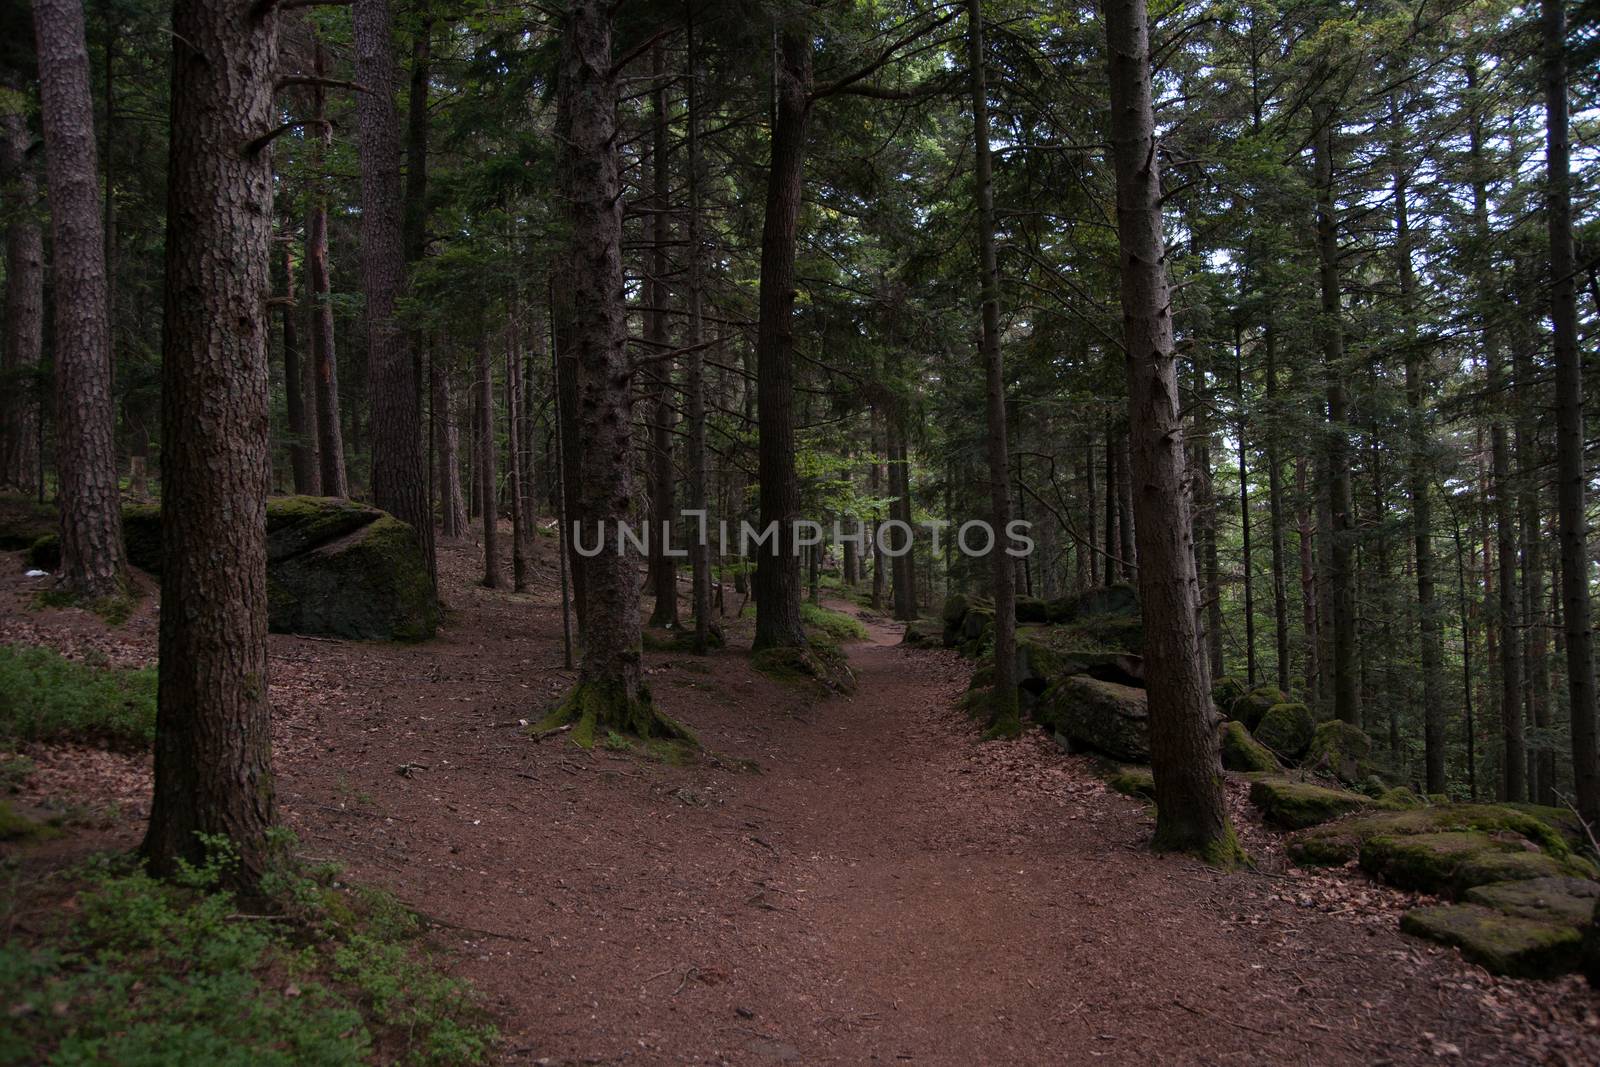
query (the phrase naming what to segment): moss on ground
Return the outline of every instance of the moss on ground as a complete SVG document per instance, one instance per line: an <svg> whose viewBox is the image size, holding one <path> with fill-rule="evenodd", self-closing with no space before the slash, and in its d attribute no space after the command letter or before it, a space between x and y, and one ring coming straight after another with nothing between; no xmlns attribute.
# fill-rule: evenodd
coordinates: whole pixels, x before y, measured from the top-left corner
<svg viewBox="0 0 1600 1067"><path fill-rule="evenodd" d="M753 668L778 681L810 687L825 692L852 692L855 687L855 679L841 650L830 642L813 637L806 646L777 646L752 652L751 663Z"/></svg>
<svg viewBox="0 0 1600 1067"><path fill-rule="evenodd" d="M527 731L537 739L568 730L572 743L589 750L598 743L618 739L612 745L639 742L653 755L667 760L673 748L698 749L699 743L691 731L655 708L648 687L640 686L637 696L631 696L619 681L583 681L574 686L558 705Z"/></svg>
<svg viewBox="0 0 1600 1067"><path fill-rule="evenodd" d="M1289 844L1290 854L1300 862L1323 865L1338 865L1357 858L1363 843L1370 837L1381 835L1392 836L1458 830L1482 831L1491 833L1508 832L1520 835L1558 859L1569 857L1572 851L1562 833L1536 816L1509 806L1486 804L1445 804L1399 811L1364 814L1297 835Z"/></svg>
<svg viewBox="0 0 1600 1067"><path fill-rule="evenodd" d="M1582 934L1574 927L1548 923L1502 913L1475 903L1417 908L1406 913L1401 920L1401 931L1458 948L1466 959L1500 975L1533 979L1557 977L1579 967L1582 951Z"/></svg>

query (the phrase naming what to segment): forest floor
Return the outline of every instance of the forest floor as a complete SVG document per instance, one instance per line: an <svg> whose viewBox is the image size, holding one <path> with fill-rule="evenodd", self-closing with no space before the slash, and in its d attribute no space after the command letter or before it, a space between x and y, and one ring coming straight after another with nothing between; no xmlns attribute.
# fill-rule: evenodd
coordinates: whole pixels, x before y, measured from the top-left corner
<svg viewBox="0 0 1600 1067"><path fill-rule="evenodd" d="M1147 850L1153 823L1144 805L1106 790L1087 759L1066 756L1040 735L990 745L954 706L971 666L951 653L899 647L899 627L862 612L872 638L849 649L858 691L818 700L750 670L747 625L732 621L730 648L708 657L649 653L650 681L660 705L694 728L713 756L682 767L525 736L518 721L535 719L572 680L562 666L560 613L548 541L541 541L531 594L480 589L473 546L444 546L440 574L451 612L439 638L413 647L272 636L272 683L279 807L308 855L341 861L350 878L384 887L437 923L456 970L477 983L501 1021L504 1063L1235 1063L1600 1063L1600 999L1575 978L1547 984L1501 980L1397 931L1398 911L1416 898L1371 885L1358 874L1294 871L1233 789L1234 812L1259 869L1228 874ZM148 808L148 761L80 748L39 751L24 801L69 795L117 814L46 849L41 859L65 863L96 849L132 847ZM155 653L155 608L149 599L117 629L81 611L29 608L35 586L11 554L0 559L0 641L99 651L118 664L150 663Z"/></svg>

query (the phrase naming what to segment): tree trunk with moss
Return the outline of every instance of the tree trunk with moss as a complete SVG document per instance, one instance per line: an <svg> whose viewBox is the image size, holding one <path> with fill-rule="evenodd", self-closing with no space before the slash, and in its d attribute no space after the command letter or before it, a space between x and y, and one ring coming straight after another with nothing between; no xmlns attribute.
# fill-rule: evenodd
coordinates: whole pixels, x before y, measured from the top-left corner
<svg viewBox="0 0 1600 1067"><path fill-rule="evenodd" d="M612 9L597 0L575 0L564 17L559 87L566 100L566 134L561 141L559 164L568 229L567 345L577 369L578 513L571 517L586 550L603 534L602 550L582 560L585 588L582 616L583 652L577 685L562 704L535 728L543 732L571 722L573 740L587 748L608 731L650 739L693 741L687 731L655 710L643 675L637 560L618 544L618 525L629 518L633 489L631 398L633 371L626 352L621 253L622 215L616 122L617 91L612 66Z"/></svg>
<svg viewBox="0 0 1600 1067"><path fill-rule="evenodd" d="M273 187L270 150L239 151L278 123L273 97L277 66L276 15L241 17L236 4L222 0L177 0L173 13L173 79L166 251L166 295L162 365L162 562L159 684L153 806L142 851L154 872L167 876L205 859L211 838L227 838L240 861L229 877L236 888L252 890L269 864L268 832L274 817L267 646L266 501L268 471L268 289Z"/></svg>
<svg viewBox="0 0 1600 1067"><path fill-rule="evenodd" d="M52 239L55 316L56 429L62 589L90 599L120 593L125 577L114 431L110 327L88 57L81 0L38 0L33 4Z"/></svg>
<svg viewBox="0 0 1600 1067"><path fill-rule="evenodd" d="M1170 294L1161 221L1161 193L1152 104L1148 24L1145 0L1108 0L1105 11L1110 80L1112 154L1115 164L1122 301L1130 394L1131 479L1139 488L1133 499L1139 581L1145 625L1150 740L1157 809L1156 848L1191 852L1224 866L1242 857L1226 815L1207 669L1201 653L1198 617L1199 587L1193 550L1189 500L1185 486L1185 452L1179 411Z"/></svg>

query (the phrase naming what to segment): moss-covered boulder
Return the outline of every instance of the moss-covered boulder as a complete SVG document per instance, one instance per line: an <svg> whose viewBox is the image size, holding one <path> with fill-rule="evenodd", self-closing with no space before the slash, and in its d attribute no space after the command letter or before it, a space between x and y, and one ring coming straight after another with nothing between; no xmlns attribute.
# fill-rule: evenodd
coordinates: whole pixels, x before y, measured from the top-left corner
<svg viewBox="0 0 1600 1067"><path fill-rule="evenodd" d="M1520 843L1480 831L1458 830L1433 833L1370 837L1361 847L1359 858L1361 868L1374 877L1397 888L1439 894L1452 894L1471 887L1471 879L1462 875L1470 861L1495 853L1513 853L1524 850Z"/></svg>
<svg viewBox="0 0 1600 1067"><path fill-rule="evenodd" d="M1244 722L1247 728L1253 731L1268 711L1273 706L1287 702L1287 696L1275 687L1269 686L1262 686L1248 692L1234 700L1227 710L1230 718Z"/></svg>
<svg viewBox="0 0 1600 1067"><path fill-rule="evenodd" d="M1220 726L1220 749L1224 769L1241 772L1273 772L1281 769L1279 762L1271 752L1252 737L1240 721L1227 721Z"/></svg>
<svg viewBox="0 0 1600 1067"><path fill-rule="evenodd" d="M970 598L966 595L957 593L947 597L943 606L941 614L942 621L947 624L959 624L971 606Z"/></svg>
<svg viewBox="0 0 1600 1067"><path fill-rule="evenodd" d="M1377 836L1397 836L1455 831L1473 831L1518 837L1559 859L1571 859L1571 851L1561 834L1537 818L1507 806L1486 804L1446 804L1409 810L1366 813L1296 835L1288 844L1289 854L1302 864L1337 865L1356 859L1366 841Z"/></svg>
<svg viewBox="0 0 1600 1067"><path fill-rule="evenodd" d="M1114 790L1125 795L1150 800L1154 799L1155 793L1153 775L1149 769L1137 767L1122 767L1107 777L1107 784Z"/></svg>
<svg viewBox="0 0 1600 1067"><path fill-rule="evenodd" d="M1048 603L1048 620L1057 624L1069 623L1093 616L1136 614L1139 610L1138 594L1130 583L1116 583L1056 599Z"/></svg>
<svg viewBox="0 0 1600 1067"><path fill-rule="evenodd" d="M980 641L993 628L994 614L993 609L987 608L973 607L964 615L962 626L962 637L968 641Z"/></svg>
<svg viewBox="0 0 1600 1067"><path fill-rule="evenodd" d="M1402 786L1384 790L1375 797L1374 806L1383 810L1400 811L1425 807L1427 802L1409 788Z"/></svg>
<svg viewBox="0 0 1600 1067"><path fill-rule="evenodd" d="M438 608L421 546L411 526L379 511L374 518L358 528L295 553L268 561L269 628L275 631L363 639L419 640L432 636L438 623Z"/></svg>
<svg viewBox="0 0 1600 1067"><path fill-rule="evenodd" d="M1347 784L1354 784L1370 776L1372 744L1370 737L1358 727L1339 720L1332 720L1318 725L1304 755L1304 766L1331 774Z"/></svg>
<svg viewBox="0 0 1600 1067"><path fill-rule="evenodd" d="M373 640L418 640L432 636L438 623L438 608L421 546L413 528L380 510L343 499L292 496L270 498L267 507L269 626L272 631ZM161 570L161 534L159 506L149 504L130 504L123 506L123 533L130 563L158 577Z"/></svg>
<svg viewBox="0 0 1600 1067"><path fill-rule="evenodd" d="M1600 883L1590 879L1570 877L1542 877L1531 879L1479 885L1468 889L1463 896L1466 901L1492 908L1505 914L1538 921L1563 924L1583 928L1591 925L1596 907L1600 902Z"/></svg>
<svg viewBox="0 0 1600 1067"><path fill-rule="evenodd" d="M1276 753L1291 760L1300 758L1308 748L1316 729L1315 719L1304 703L1284 702L1271 706L1252 730L1255 739Z"/></svg>
<svg viewBox="0 0 1600 1067"><path fill-rule="evenodd" d="M1145 690L1074 674L1058 680L1049 687L1034 712L1035 718L1062 738L1074 749L1089 749L1124 761L1144 763L1149 761L1148 708Z"/></svg>
<svg viewBox="0 0 1600 1067"><path fill-rule="evenodd" d="M1466 959L1500 975L1532 979L1553 978L1577 969L1582 959L1583 936L1577 928L1506 914L1478 903L1417 908L1403 915L1400 928L1406 933L1458 948Z"/></svg>
<svg viewBox="0 0 1600 1067"><path fill-rule="evenodd" d="M1362 795L1277 776L1261 776L1252 781L1250 800L1262 813L1267 822L1280 828L1293 830L1319 825L1365 807L1370 801Z"/></svg>
<svg viewBox="0 0 1600 1067"><path fill-rule="evenodd" d="M943 627L940 621L926 619L917 619L907 623L901 643L922 647L930 647L942 643Z"/></svg>

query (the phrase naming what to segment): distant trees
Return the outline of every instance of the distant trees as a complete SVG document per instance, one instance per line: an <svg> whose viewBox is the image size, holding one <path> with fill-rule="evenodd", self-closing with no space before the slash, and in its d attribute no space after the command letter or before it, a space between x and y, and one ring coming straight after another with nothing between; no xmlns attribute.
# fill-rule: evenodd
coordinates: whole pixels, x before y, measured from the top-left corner
<svg viewBox="0 0 1600 1067"><path fill-rule="evenodd" d="M3 414L0 418L0 487L32 492L39 486L40 392L36 377L43 350L44 304L44 251L36 164L31 157L34 141L27 118L28 108L23 79L13 71L0 72L0 178L10 209L5 229L6 280L5 297L5 334L0 373L4 374Z"/></svg>
<svg viewBox="0 0 1600 1067"><path fill-rule="evenodd" d="M56 435L62 588L89 599L119 594L125 579L116 458L113 447L114 419L109 311L88 57L81 0L38 0L33 4L52 236L52 266L54 285L54 355L56 382Z"/></svg>

